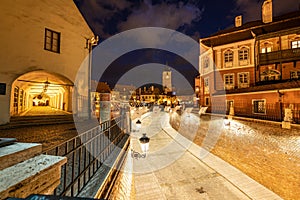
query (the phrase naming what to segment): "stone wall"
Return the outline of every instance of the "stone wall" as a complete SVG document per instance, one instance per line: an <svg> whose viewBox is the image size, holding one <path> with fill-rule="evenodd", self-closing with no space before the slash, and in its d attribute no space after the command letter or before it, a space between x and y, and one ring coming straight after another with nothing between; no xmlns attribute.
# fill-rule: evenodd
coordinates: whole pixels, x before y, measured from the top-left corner
<svg viewBox="0 0 300 200"><path fill-rule="evenodd" d="M134 200L135 198L134 183L133 166L133 161L131 156L130 153L128 153L123 166L122 167L120 171L117 179L113 188L110 196L109 199L118 200L122 199L123 200Z"/></svg>

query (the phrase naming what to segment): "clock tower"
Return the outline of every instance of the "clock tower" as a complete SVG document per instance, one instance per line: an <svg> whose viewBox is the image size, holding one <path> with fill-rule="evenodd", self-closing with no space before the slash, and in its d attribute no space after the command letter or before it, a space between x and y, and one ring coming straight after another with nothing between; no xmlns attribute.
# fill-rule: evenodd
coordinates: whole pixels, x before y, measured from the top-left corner
<svg viewBox="0 0 300 200"><path fill-rule="evenodd" d="M172 86L171 71L169 67L167 70L166 68L163 72L162 77L162 85L165 93L166 92L171 92L172 90Z"/></svg>

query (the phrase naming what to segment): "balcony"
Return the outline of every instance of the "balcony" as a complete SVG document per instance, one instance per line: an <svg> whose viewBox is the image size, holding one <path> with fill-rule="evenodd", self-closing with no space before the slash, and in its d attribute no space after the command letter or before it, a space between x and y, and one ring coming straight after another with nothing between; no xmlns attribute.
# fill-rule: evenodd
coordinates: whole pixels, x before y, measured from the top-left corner
<svg viewBox="0 0 300 200"><path fill-rule="evenodd" d="M289 49L285 50L277 51L266 53L260 53L259 56L259 63L257 64L261 65L277 63L282 62L287 62L291 61L300 60L300 48L295 48L297 49Z"/></svg>

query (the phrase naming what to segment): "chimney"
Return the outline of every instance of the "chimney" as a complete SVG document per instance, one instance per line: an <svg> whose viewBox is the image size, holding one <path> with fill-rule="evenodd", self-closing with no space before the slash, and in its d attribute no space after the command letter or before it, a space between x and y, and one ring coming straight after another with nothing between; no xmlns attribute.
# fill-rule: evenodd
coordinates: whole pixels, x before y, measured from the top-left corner
<svg viewBox="0 0 300 200"><path fill-rule="evenodd" d="M263 23L268 23L272 22L273 19L271 18L273 18L272 13L272 0L265 0L262 6L262 19Z"/></svg>
<svg viewBox="0 0 300 200"><path fill-rule="evenodd" d="M238 15L240 16L236 16L235 19L235 27L238 27L242 26L242 15Z"/></svg>

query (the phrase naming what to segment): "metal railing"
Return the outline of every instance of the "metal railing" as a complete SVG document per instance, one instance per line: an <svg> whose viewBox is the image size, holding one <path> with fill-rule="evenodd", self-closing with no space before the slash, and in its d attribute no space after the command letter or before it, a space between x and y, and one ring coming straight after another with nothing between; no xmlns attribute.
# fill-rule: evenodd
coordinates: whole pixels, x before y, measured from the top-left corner
<svg viewBox="0 0 300 200"><path fill-rule="evenodd" d="M244 101L240 101L242 102L235 102L234 105L234 115L236 116L252 118L260 119L265 120L277 121L280 122L284 120L285 110L285 108L291 108L293 115L293 123L295 123L299 124L300 122L300 103L266 103L265 106L265 112L263 113L255 113L254 110L254 105L250 102ZM229 114L229 106L224 103L214 103L214 105L209 107L208 108L206 112L208 113L223 114Z"/></svg>
<svg viewBox="0 0 300 200"><path fill-rule="evenodd" d="M123 114L109 121L104 122L98 126L86 131L75 137L43 153L46 154L67 157L67 163L62 166L61 171L61 179L60 184L55 191L53 195L64 196L77 196L83 189L96 172L102 165L116 147L124 145L124 140L129 138L125 131L128 131L127 123L127 116L124 112Z"/></svg>

